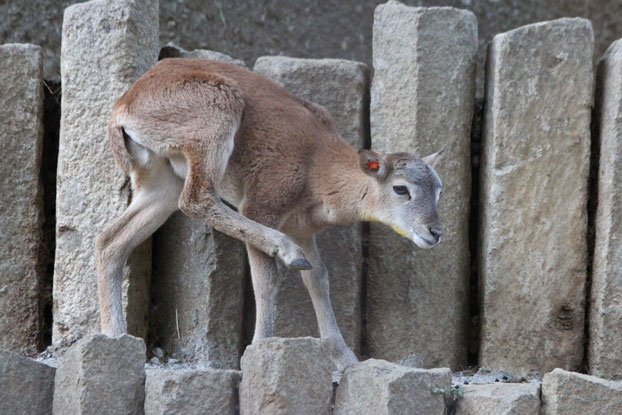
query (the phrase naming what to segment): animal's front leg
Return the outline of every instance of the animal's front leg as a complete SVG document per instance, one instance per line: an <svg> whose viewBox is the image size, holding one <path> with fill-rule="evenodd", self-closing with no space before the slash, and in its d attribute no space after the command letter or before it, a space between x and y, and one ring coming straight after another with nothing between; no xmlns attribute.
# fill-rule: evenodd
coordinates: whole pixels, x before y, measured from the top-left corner
<svg viewBox="0 0 622 415"><path fill-rule="evenodd" d="M179 206L183 213L195 219L208 224L219 231L253 246L270 256L279 258L288 268L296 270L307 269L312 267L304 257L303 250L299 247L285 235L269 225L263 225L255 220L261 219L261 215L256 217L248 212L252 210L247 207L241 209L246 212L242 215L225 205L216 192L217 183L221 182L223 172L215 172L213 166L209 166L210 158L201 153L199 149L194 149L195 152L188 151L186 155L188 162L188 173L183 191L179 202Z"/></svg>
<svg viewBox="0 0 622 415"><path fill-rule="evenodd" d="M247 244L247 248L256 306L256 319L253 343L260 339L273 336L273 327L274 309L276 294L276 289L277 267L275 259L267 255L263 252Z"/></svg>
<svg viewBox="0 0 622 415"><path fill-rule="evenodd" d="M310 260L313 268L311 270L301 271L304 284L310 294L316 315L321 337L333 340L333 358L339 370L343 370L346 367L358 361L356 355L348 348L338 327L330 301L329 292L329 276L315 243L315 238L298 242L305 252L306 257Z"/></svg>

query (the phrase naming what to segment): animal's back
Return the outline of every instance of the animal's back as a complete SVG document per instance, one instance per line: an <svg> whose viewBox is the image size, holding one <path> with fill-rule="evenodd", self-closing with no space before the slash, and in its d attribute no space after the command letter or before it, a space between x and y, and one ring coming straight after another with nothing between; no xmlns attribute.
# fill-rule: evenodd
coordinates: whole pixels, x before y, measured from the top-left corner
<svg viewBox="0 0 622 415"><path fill-rule="evenodd" d="M115 106L127 105L130 113L134 107L145 108L144 102L162 107L172 104L165 95L173 96L172 91L190 83L198 84L202 81L210 86L205 91L213 90L212 99L217 105L227 105L226 101L218 103L219 93L231 94L244 102L244 110L240 133L247 134L249 129L256 133L251 135L257 138L265 132L265 139L269 140L283 137L298 141L308 137L319 139L324 135L336 135L334 123L329 113L319 106L296 97L278 84L262 76L240 66L212 60L200 59L171 58L160 61L140 78L119 100ZM160 117L168 112L163 108L156 108ZM185 105L201 104L193 101L192 95L188 95L190 101Z"/></svg>
<svg viewBox="0 0 622 415"><path fill-rule="evenodd" d="M162 60L141 77L117 102L113 111L113 117L122 127L135 126L137 130L150 131L141 138L140 133L132 131L138 142L158 154L175 159L175 151L184 152L184 146L201 145L200 140L210 140L209 134L201 135L207 129L222 122L221 118L241 104L243 108L224 182L237 196L227 201L237 206L243 195L259 203L277 203L288 207L298 202L306 187L306 178L312 166L315 153L333 145L341 146L346 145L337 132L331 117L322 107L298 98L271 80L239 66L211 60L174 58ZM119 163L123 167L122 143L118 141L111 146ZM278 182L279 196L273 194L274 184Z"/></svg>

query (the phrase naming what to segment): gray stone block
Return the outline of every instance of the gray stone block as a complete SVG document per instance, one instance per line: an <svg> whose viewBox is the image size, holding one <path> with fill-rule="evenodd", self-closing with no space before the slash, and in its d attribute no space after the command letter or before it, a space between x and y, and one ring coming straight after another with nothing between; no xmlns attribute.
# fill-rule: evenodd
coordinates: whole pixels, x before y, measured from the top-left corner
<svg viewBox="0 0 622 415"><path fill-rule="evenodd" d="M444 415L446 410L443 392L451 387L451 373L449 369L433 369L429 370L405 367L382 360L371 359L364 362L358 363L346 368L336 392L334 415L372 414L377 415L397 415L401 414L422 415Z"/></svg>
<svg viewBox="0 0 622 415"><path fill-rule="evenodd" d="M603 377L622 379L622 281L620 277L622 266L622 192L622 184L619 178L622 177L622 39L612 44L600 61L597 79L596 106L600 137L600 161L598 177L598 203L596 215L596 237L592 273L591 297L589 317L589 337L588 360L591 374Z"/></svg>
<svg viewBox="0 0 622 415"><path fill-rule="evenodd" d="M0 350L0 413L14 415L43 415L52 414L52 404L53 400L55 368L5 350Z"/></svg>
<svg viewBox="0 0 622 415"><path fill-rule="evenodd" d="M303 59L276 56L258 58L253 70L275 81L297 96L323 106L334 118L338 131L346 141L357 148L363 148L367 137L366 123L369 83L369 71L366 65L356 62L332 59ZM318 248L327 268L330 279L330 295L337 322L347 345L355 351L359 350L361 335L361 310L360 305L362 266L363 262L360 223L346 226L335 226L320 232L317 237ZM279 262L279 275L275 309L274 335L289 337L318 336L319 332L311 301L298 272L288 270Z"/></svg>
<svg viewBox="0 0 622 415"><path fill-rule="evenodd" d="M0 45L0 121L0 208L0 316L0 348L23 353L37 352L42 344L42 311L40 307L41 286L44 269L40 256L42 245L43 204L40 177L43 130L42 126L43 108L43 89L41 48L35 45L17 44Z"/></svg>
<svg viewBox="0 0 622 415"><path fill-rule="evenodd" d="M228 63L234 64L239 66L246 67L246 64L241 60L232 58L231 56L216 51L201 49L199 49L188 51L178 46L171 42L160 50L159 59L172 58L195 58L215 60L222 61Z"/></svg>
<svg viewBox="0 0 622 415"><path fill-rule="evenodd" d="M310 338L301 338L289 339L273 337L261 340L247 348L241 360L242 380L240 387L240 415L251 415L264 414L268 415L291 414L328 414L332 395L332 381L331 372L333 365L331 358L331 345L329 341Z"/></svg>
<svg viewBox="0 0 622 415"><path fill-rule="evenodd" d="M467 385L463 386L464 391L463 396L457 399L455 415L540 415L540 385L537 383L495 383L493 384L481 384Z"/></svg>
<svg viewBox="0 0 622 415"><path fill-rule="evenodd" d="M145 415L175 415L179 414L190 415L216 414L223 415L235 415L238 411L238 387L242 373L231 370L199 369L152 369L146 371L145 396Z"/></svg>
<svg viewBox="0 0 622 415"><path fill-rule="evenodd" d="M542 383L542 404L541 415L589 415L622 414L622 381L609 381L596 377L567 371L560 369L556 369L544 376Z"/></svg>
<svg viewBox="0 0 622 415"><path fill-rule="evenodd" d="M223 369L239 368L239 356L242 345L243 295L246 258L244 245L239 241L212 229L209 225L202 224L177 211L154 236L154 273L151 292L152 308L150 312L150 341L170 353L175 353L185 360Z"/></svg>
<svg viewBox="0 0 622 415"><path fill-rule="evenodd" d="M423 157L445 148L445 155L435 167L443 183L443 193L438 203L439 217L443 227L442 244L428 251L418 250L412 242L396 234L383 224L371 224L369 247L369 271L367 293L367 320L369 352L371 356L394 361L405 359L416 362L424 367L457 366L466 361L467 343L465 330L468 321L467 298L470 263L468 227L471 182L470 171L470 135L474 97L475 56L477 48L477 23L474 15L468 11L449 8L413 8L394 1L376 7L373 30L373 46L374 76L371 92L371 125L372 149L381 153L406 151Z"/></svg>
<svg viewBox="0 0 622 415"><path fill-rule="evenodd" d="M97 415L143 414L145 386L145 368L146 350L143 340L129 335L113 338L100 334L96 334L81 339L67 351L56 371L54 392L53 413L57 415Z"/></svg>
<svg viewBox="0 0 622 415"><path fill-rule="evenodd" d="M533 372L543 373L557 367L572 369L580 367L583 356L585 286L587 259L586 233L587 217L587 189L590 149L590 124L593 82L592 60L593 36L590 22L584 19L560 19L522 27L495 37L489 51L482 155L481 162L479 271L482 311L480 365L516 373Z"/></svg>
<svg viewBox="0 0 622 415"><path fill-rule="evenodd" d="M108 146L107 125L112 105L131 85L137 78L156 62L159 49L158 34L158 2L149 0L95 0L67 7L64 15L61 65L63 95L57 179L57 228L54 283L53 341L99 331L99 319L94 244L96 236L123 212L130 199L129 181L114 161ZM141 336L145 336L151 263L151 248L149 240L136 250L124 272L124 303L129 332Z"/></svg>

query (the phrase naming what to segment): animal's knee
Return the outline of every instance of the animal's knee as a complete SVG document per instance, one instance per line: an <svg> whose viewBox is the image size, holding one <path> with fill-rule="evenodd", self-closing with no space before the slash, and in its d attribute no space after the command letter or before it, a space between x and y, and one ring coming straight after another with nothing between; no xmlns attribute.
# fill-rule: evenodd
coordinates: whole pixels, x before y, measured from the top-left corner
<svg viewBox="0 0 622 415"><path fill-rule="evenodd" d="M217 205L219 202L218 198L209 188L205 189L192 188L187 186L180 196L178 203L178 208L185 214L194 218L201 218L206 216L210 217L217 213Z"/></svg>
<svg viewBox="0 0 622 415"><path fill-rule="evenodd" d="M307 271L303 273L303 281L308 289L315 291L324 292L328 292L329 288L329 281L328 274L325 268L322 264L313 264L313 271Z"/></svg>
<svg viewBox="0 0 622 415"><path fill-rule="evenodd" d="M96 256L98 260L103 257L103 254L109 244L111 237L110 230L104 230L96 237L95 244L95 250Z"/></svg>
<svg viewBox="0 0 622 415"><path fill-rule="evenodd" d="M106 269L111 266L118 266L119 263L123 263L126 261L123 257L123 251L119 245L118 241L115 241L113 235L108 231L103 231L97 238L95 244L96 261L99 267Z"/></svg>

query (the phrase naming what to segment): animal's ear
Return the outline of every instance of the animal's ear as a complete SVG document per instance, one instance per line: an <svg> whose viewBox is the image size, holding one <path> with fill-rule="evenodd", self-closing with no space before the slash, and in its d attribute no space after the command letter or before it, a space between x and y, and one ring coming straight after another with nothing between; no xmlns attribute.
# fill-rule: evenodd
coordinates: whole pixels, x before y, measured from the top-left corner
<svg viewBox="0 0 622 415"><path fill-rule="evenodd" d="M381 155L373 151L363 149L358 151L359 157L359 162L361 170L370 176L375 177L380 181L384 180L387 176L389 171L387 164Z"/></svg>
<svg viewBox="0 0 622 415"><path fill-rule="evenodd" d="M423 158L422 159L424 162L432 167L434 167L445 151L445 149L444 148L439 151Z"/></svg>

